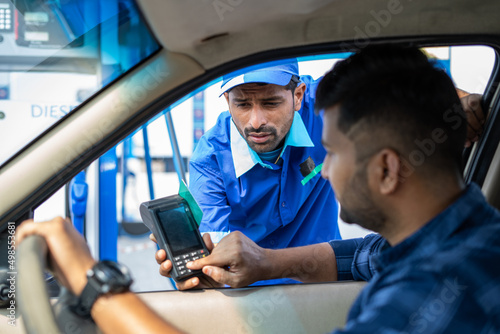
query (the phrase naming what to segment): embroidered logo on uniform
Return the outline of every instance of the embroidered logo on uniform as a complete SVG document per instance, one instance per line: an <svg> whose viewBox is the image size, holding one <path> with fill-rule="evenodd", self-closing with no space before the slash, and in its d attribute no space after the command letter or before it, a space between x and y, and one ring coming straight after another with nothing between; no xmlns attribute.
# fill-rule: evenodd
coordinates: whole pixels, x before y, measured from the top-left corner
<svg viewBox="0 0 500 334"><path fill-rule="evenodd" d="M321 172L322 166L323 164L316 166L314 162L311 157L308 157L305 161L300 164L300 171L303 177L304 177L302 181L301 180L302 185L304 185L312 179L319 173Z"/></svg>
<svg viewBox="0 0 500 334"><path fill-rule="evenodd" d="M314 162L311 157L308 157L305 161L300 164L300 171L303 177L305 177L311 173L315 168L316 166Z"/></svg>

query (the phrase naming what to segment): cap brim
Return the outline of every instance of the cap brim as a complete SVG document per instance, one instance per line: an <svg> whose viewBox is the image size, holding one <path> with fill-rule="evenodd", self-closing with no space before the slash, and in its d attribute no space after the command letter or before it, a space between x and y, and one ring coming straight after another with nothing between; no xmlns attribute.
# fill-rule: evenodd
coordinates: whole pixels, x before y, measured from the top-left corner
<svg viewBox="0 0 500 334"><path fill-rule="evenodd" d="M286 86L290 81L293 75L282 71L255 71L235 77L222 84L220 95L221 97L224 93L233 88L240 85L252 83L262 83L273 84L282 86Z"/></svg>

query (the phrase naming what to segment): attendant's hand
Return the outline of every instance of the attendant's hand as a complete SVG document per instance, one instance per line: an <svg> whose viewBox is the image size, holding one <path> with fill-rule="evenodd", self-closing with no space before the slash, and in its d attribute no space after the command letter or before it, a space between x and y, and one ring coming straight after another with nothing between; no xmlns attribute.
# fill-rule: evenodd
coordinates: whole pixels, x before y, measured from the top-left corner
<svg viewBox="0 0 500 334"><path fill-rule="evenodd" d="M204 276L199 277L195 277L181 282L177 282L176 286L178 290L198 289L209 288L215 288L222 287L225 285L213 281L210 277ZM167 277L171 277L170 273L172 269L172 262L168 259L165 250L161 249L155 253L155 258L157 262L160 266L159 271L161 275ZM203 238L209 252L213 251L214 247L209 234L204 234ZM156 243L156 240L153 234L150 234L150 239Z"/></svg>
<svg viewBox="0 0 500 334"><path fill-rule="evenodd" d="M470 147L473 143L478 141L480 136L483 132L485 120L485 115L482 109L481 104L482 95L478 94L470 94L464 96L460 99L464 110L466 115L468 125L467 130L467 137L465 147Z"/></svg>
<svg viewBox="0 0 500 334"><path fill-rule="evenodd" d="M31 235L38 235L43 237L47 242L49 257L49 265L52 269L58 281L66 287L76 295L80 295L87 282L86 272L93 266L96 261L92 257L90 251L83 236L75 229L69 219L63 219L61 216L49 221L41 223L36 223L31 220L24 221L17 229L16 234L16 243L19 244L27 237Z"/></svg>
<svg viewBox="0 0 500 334"><path fill-rule="evenodd" d="M213 250L209 256L187 263L186 267L193 270L202 269L203 273L214 281L222 284L226 284L234 288L246 286L260 280L267 279L271 271L272 267L269 255L268 250L262 248L240 232L233 232L223 238L217 246Z"/></svg>

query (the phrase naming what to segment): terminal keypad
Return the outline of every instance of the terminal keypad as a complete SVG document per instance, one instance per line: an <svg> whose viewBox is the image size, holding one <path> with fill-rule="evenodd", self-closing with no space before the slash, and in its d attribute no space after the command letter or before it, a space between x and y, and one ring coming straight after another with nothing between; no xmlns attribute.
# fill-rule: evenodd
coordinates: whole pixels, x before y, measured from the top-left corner
<svg viewBox="0 0 500 334"><path fill-rule="evenodd" d="M192 272L193 271L187 268L186 267L186 263L205 257L207 255L205 250L198 250L200 251L196 251L190 252L174 257L173 262L175 265L177 269L178 273L178 275L182 276L186 274L188 274Z"/></svg>
<svg viewBox="0 0 500 334"><path fill-rule="evenodd" d="M12 7L9 3L1 2L0 5L0 32L8 32L13 30L13 18Z"/></svg>

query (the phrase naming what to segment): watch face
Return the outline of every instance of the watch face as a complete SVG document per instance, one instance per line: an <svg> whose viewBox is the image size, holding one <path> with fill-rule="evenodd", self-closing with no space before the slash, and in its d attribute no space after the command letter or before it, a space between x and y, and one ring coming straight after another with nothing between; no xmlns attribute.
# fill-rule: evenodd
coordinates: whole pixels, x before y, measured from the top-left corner
<svg viewBox="0 0 500 334"><path fill-rule="evenodd" d="M111 261L102 261L97 263L93 269L95 279L97 279L100 283L110 286L105 290L109 290L106 292L117 292L122 291L128 288L131 284L133 280L127 267L118 263Z"/></svg>

